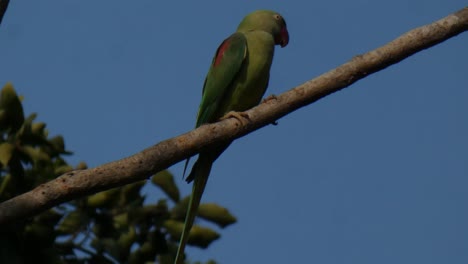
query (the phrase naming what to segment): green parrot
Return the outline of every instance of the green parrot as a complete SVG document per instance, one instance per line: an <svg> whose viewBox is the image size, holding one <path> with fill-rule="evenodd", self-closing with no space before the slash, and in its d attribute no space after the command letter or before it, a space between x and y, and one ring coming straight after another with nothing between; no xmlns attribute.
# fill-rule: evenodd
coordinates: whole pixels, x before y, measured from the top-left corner
<svg viewBox="0 0 468 264"><path fill-rule="evenodd" d="M236 32L223 41L216 52L205 80L196 123L196 127L218 121L223 118L230 117L242 118L243 113L235 113L245 111L259 104L268 86L270 70L273 58L275 45L286 46L290 40L285 21L279 13L267 10L259 10L248 14L240 23ZM184 226L176 257L175 264L183 264L184 249L197 212L202 195L213 163L231 142L226 142L201 151L186 181L189 182L194 181ZM187 168L188 160L184 167Z"/></svg>

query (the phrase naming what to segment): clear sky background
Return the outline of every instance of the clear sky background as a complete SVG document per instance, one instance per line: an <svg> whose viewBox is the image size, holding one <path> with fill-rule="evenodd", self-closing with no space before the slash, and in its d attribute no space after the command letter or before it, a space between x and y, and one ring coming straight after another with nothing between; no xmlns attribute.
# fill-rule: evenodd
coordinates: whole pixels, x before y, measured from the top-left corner
<svg viewBox="0 0 468 264"><path fill-rule="evenodd" d="M279 125L266 127L236 141L215 164L203 200L223 204L238 217L238 223L221 231L223 237L205 250L190 247L186 250L192 260L213 258L224 264L243 263L370 263L468 263L468 34L465 33L407 59L279 120ZM162 140L181 134L193 128L204 78L217 46L233 32L244 15L256 9L273 9L284 15L290 32L290 43L284 50L277 47L267 94L279 94L346 62L354 56L378 47L413 28L435 21L465 6L466 0L325 1L156 1L54 1L12 1L0 29L0 86L10 80L24 99L26 113L39 112L38 120L46 122L51 133L64 135L68 149L76 153L68 159L73 164L83 161L95 166L131 155ZM170 167L186 196L191 188L181 178L183 163ZM149 193L150 203L161 197L161 193Z"/></svg>

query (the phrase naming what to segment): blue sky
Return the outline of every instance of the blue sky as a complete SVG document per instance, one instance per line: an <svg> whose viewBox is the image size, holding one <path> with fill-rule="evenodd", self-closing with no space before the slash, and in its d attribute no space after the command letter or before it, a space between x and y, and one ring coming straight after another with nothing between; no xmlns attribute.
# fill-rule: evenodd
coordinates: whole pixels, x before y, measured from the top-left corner
<svg viewBox="0 0 468 264"><path fill-rule="evenodd" d="M229 208L239 219L238 223L222 231L222 238L205 251L190 247L186 250L192 259L215 259L222 263L360 263L468 263L468 191L468 88L468 34L465 33L427 50L281 119L278 126L269 126L236 141L215 164L202 201L219 203ZM68 160L75 164L82 160L95 166L131 155L162 140L184 133L193 127L204 78L215 50L222 40L233 32L244 15L256 9L272 9L282 13L288 24L291 43L284 49L277 48L267 94L279 94L343 63L355 56L380 46L407 31L439 19L465 6L466 2L460 0L396 1L305 1L205 2L109 1L54 1L12 1L0 29L0 86L10 80L24 99L26 113L39 112L38 120L47 122L51 134L64 134L68 148L76 153ZM183 167L182 162L169 169L180 176ZM191 188L177 177L184 194L188 194ZM148 200L156 201L162 194L151 193Z"/></svg>

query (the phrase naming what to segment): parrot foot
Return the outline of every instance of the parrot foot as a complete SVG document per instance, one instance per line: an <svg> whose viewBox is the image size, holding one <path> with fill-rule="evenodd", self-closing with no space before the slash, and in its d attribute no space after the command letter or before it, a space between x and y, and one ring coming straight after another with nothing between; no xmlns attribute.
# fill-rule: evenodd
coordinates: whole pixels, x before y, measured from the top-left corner
<svg viewBox="0 0 468 264"><path fill-rule="evenodd" d="M234 118L238 120L241 124L243 127L245 124L245 119L250 120L250 118L248 114L244 112L240 112L230 111L219 120L224 120L230 118Z"/></svg>
<svg viewBox="0 0 468 264"><path fill-rule="evenodd" d="M267 103L273 100L277 100L277 96L273 94L270 95L264 99L263 98L262 103Z"/></svg>

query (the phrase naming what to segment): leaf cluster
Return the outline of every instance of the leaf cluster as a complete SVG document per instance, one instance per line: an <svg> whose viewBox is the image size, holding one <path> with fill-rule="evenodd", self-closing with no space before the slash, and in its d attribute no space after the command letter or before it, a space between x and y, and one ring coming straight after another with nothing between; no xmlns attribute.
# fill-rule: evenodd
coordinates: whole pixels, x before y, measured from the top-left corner
<svg viewBox="0 0 468 264"><path fill-rule="evenodd" d="M105 191L74 201L65 203L29 219L24 219L7 228L0 228L0 263L163 263L173 263L177 247L177 241L181 234L189 197L181 199L173 175L166 170L152 176L149 181L142 181ZM81 163L74 167L68 164L64 157L73 153L66 150L63 136L50 137L45 123L35 121L37 115L34 113L25 118L21 100L11 84L6 84L0 92L0 202L4 201L29 190L62 174L74 170L85 169L87 164ZM200 204L199 216L223 228L235 222L236 218L225 208L213 203ZM188 243L204 249L221 236L213 228L195 225L190 234ZM154 203L149 203L144 192L155 192L156 186L165 195Z"/></svg>

